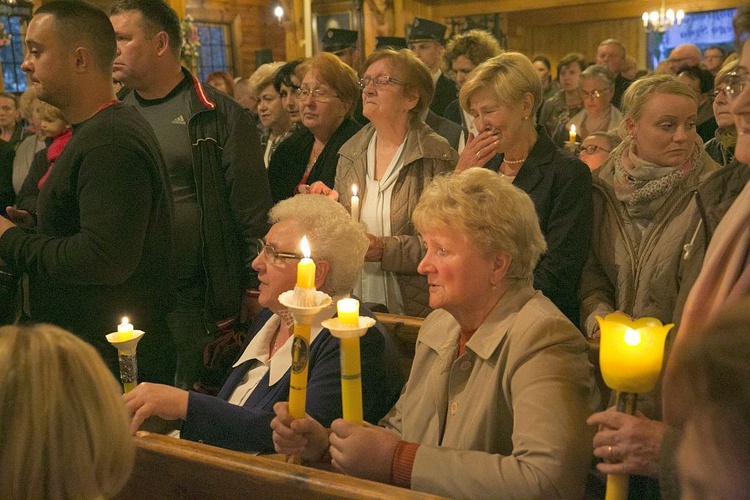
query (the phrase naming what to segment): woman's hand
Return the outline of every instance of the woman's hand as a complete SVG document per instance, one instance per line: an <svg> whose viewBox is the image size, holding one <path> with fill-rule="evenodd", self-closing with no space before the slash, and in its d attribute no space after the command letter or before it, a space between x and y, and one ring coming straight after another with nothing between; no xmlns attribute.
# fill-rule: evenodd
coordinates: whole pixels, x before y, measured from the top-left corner
<svg viewBox="0 0 750 500"><path fill-rule="evenodd" d="M472 167L483 167L496 153L495 147L498 141L496 133L489 131L484 131L475 136L470 133L465 146L459 157L455 170L457 172L461 172Z"/></svg>
<svg viewBox="0 0 750 500"><path fill-rule="evenodd" d="M361 426L339 419L332 422L330 439L331 447L332 465L341 472L358 477L388 483L390 478L393 456L400 439L393 433L381 427L372 425L366 422Z"/></svg>
<svg viewBox="0 0 750 500"><path fill-rule="evenodd" d="M322 194L327 196L331 198L335 201L338 201L339 197L338 192L330 188L324 183L321 181L316 181L311 185L307 187L307 194Z"/></svg>
<svg viewBox="0 0 750 500"><path fill-rule="evenodd" d="M606 411L593 414L586 422L590 425L598 425L599 429L593 439L594 455L606 461L597 465L597 469L604 474L631 474L655 477L659 476L659 458L662 442L667 426L660 422L648 419L638 411L635 416L615 411L613 407Z"/></svg>
<svg viewBox="0 0 750 500"><path fill-rule="evenodd" d="M271 422L272 434L275 450L279 453L298 456L307 461L320 461L329 447L328 432L324 427L306 413L305 418L294 420L288 412L288 402L277 402L274 406L275 417Z"/></svg>
<svg viewBox="0 0 750 500"><path fill-rule="evenodd" d="M131 417L131 432L134 434L148 417L155 415L166 420L185 419L187 414L188 398L188 392L168 385L148 383L145 382L137 385L135 389L123 395L123 399Z"/></svg>
<svg viewBox="0 0 750 500"><path fill-rule="evenodd" d="M368 233L366 235L369 240L370 244L364 258L365 261L370 262L380 262L382 259L384 248L384 243L382 238L373 235Z"/></svg>

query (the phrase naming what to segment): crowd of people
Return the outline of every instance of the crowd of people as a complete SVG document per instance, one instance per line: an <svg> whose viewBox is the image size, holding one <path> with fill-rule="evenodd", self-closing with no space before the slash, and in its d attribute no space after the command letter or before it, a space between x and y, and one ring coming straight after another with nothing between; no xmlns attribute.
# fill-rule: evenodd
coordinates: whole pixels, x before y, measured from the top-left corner
<svg viewBox="0 0 750 500"><path fill-rule="evenodd" d="M590 65L583 53L569 52L554 68L547 57L503 50L491 33L474 29L447 39L445 25L416 17L406 38L379 37L377 50L361 61L355 31L332 29L323 34L322 51L309 59L263 64L248 79L214 71L202 82L180 63L181 31L178 15L164 0L116 0L109 15L83 1L59 0L38 8L28 25L24 63L30 86L22 97L0 92L0 326L0 359L20 367L0 375L0 449L0 497L112 496L126 481L135 454L127 436L153 417L178 421L178 437L250 453L288 453L347 474L450 497L596 498L604 474L630 473L632 496L639 498L741 497L749 481L747 355L750 229L750 141L750 3L742 4L734 20L738 52L729 57L721 47L677 46L659 72L639 74L620 40L601 41ZM377 320L361 339L363 426L342 420L340 342L320 323L337 312L330 306L315 317L311 330L306 415L293 420L288 404L293 358L293 317L278 295L295 287L302 236L308 237L316 265L315 286L335 299L359 297L364 317L376 310L424 318L408 379L404 380L392 340ZM587 351L600 336L598 318L615 312L673 323L663 378L652 392L640 395L636 416L607 410L614 403L601 398ZM125 315L146 333L138 346L138 386L120 398L112 376L120 373L117 351L105 339ZM77 411L91 423L106 418L112 429L40 421L38 404L49 395L48 413ZM204 358L217 341L229 342L231 361L216 373ZM725 466L717 475L698 465L706 453ZM256 310L247 290L258 289Z"/></svg>

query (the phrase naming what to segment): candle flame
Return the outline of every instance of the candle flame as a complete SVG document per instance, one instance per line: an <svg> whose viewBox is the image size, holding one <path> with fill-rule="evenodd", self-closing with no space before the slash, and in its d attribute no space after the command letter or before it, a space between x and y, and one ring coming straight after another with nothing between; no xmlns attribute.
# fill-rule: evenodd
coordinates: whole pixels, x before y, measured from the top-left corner
<svg viewBox="0 0 750 500"><path fill-rule="evenodd" d="M639 331L629 328L625 332L624 338L624 342L628 345L633 347L639 345L641 342L641 334Z"/></svg>
<svg viewBox="0 0 750 500"><path fill-rule="evenodd" d="M352 191L352 196L357 196L358 194L358 188L356 184L353 184L351 189Z"/></svg>
<svg viewBox="0 0 750 500"><path fill-rule="evenodd" d="M571 125L570 132L571 135L576 134L576 127L575 125Z"/></svg>
<svg viewBox="0 0 750 500"><path fill-rule="evenodd" d="M311 251L310 246L308 240L305 235L303 237L300 244L300 248L302 253L305 258L310 258L311 254Z"/></svg>
<svg viewBox="0 0 750 500"><path fill-rule="evenodd" d="M128 324L129 322L129 318L127 317L123 317L122 320L121 324L124 325Z"/></svg>

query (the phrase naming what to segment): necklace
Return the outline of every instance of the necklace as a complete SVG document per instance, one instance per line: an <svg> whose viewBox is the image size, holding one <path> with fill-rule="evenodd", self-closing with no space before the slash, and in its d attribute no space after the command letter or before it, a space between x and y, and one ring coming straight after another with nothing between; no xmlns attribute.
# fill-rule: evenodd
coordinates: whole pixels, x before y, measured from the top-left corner
<svg viewBox="0 0 750 500"><path fill-rule="evenodd" d="M504 163L511 165L513 165L522 164L525 160L526 162L527 157L525 157L519 160L511 160L503 159Z"/></svg>

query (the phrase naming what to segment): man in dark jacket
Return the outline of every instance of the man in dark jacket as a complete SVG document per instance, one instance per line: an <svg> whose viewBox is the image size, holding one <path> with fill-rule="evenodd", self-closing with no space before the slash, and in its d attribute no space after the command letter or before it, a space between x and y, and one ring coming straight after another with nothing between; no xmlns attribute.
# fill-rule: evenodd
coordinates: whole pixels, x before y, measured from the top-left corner
<svg viewBox="0 0 750 500"><path fill-rule="evenodd" d="M38 98L59 108L72 127L72 136L55 163L40 191L36 208L36 219L28 212L9 208L9 215L19 227L0 217L0 264L5 262L18 274L25 272L29 277L29 298L32 321L53 323L69 330L96 347L115 375L119 372L117 350L107 342L105 335L115 330L122 316L128 316L136 327L146 332L138 346L139 380L168 383L174 379L175 359L174 345L164 318L171 304L172 262L171 196L164 161L152 129L134 109L116 102L110 73L116 52L115 34L105 12L84 2L59 0L38 8L26 31L27 54L22 65L34 87ZM33 234L22 228L34 228Z"/></svg>
<svg viewBox="0 0 750 500"><path fill-rule="evenodd" d="M264 167L259 137L248 110L224 94L202 84L180 65L181 32L179 19L173 9L162 0L117 0L114 5L110 17L117 36L117 54L113 68L113 77L124 85L123 102L135 107L153 127L168 166L175 204L175 245L178 277L176 309L168 318L178 348L178 365L176 385L189 390L202 373L202 354L204 346L216 334L216 323L239 315L244 290L250 283L249 265L255 240L267 232L267 212L271 205L270 189Z"/></svg>
<svg viewBox="0 0 750 500"><path fill-rule="evenodd" d="M457 91L455 83L449 78L442 74L440 66L444 51L444 41L446 26L426 19L415 18L407 38L409 47L421 61L425 63L432 74L435 85L435 93L429 108L438 116L443 116L446 107L457 98Z"/></svg>

